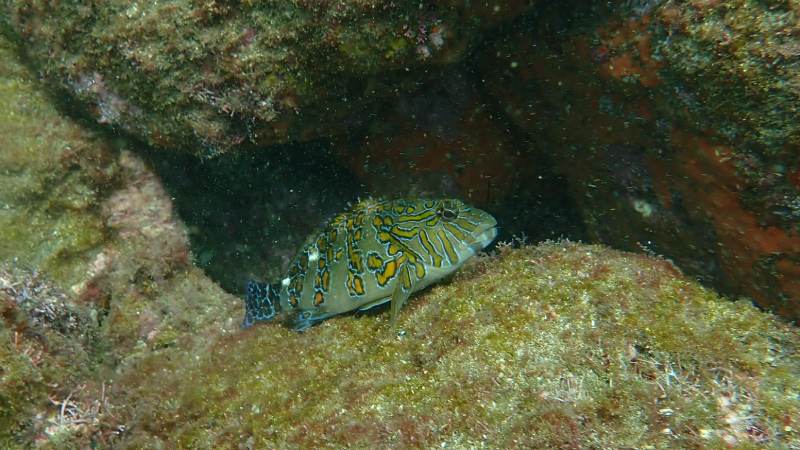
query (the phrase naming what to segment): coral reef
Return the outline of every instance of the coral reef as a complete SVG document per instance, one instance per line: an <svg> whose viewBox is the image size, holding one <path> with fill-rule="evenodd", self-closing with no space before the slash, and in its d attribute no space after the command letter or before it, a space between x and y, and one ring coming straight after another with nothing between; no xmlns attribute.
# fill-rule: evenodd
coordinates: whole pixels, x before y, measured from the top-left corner
<svg viewBox="0 0 800 450"><path fill-rule="evenodd" d="M488 89L516 124L536 138L532 147L551 155L567 179L590 237L618 248L641 249L669 256L682 268L725 292L752 297L760 305L794 320L800 317L800 234L799 134L796 105L800 99L800 65L789 49L798 46L797 29L799 5L794 1L771 4L747 0L732 2L631 2L609 8L601 1L592 6L544 8L486 47L482 57ZM520 47L517 43L530 41L537 45Z"/></svg>
<svg viewBox="0 0 800 450"><path fill-rule="evenodd" d="M796 381L800 373L799 332L745 301L729 302L683 277L668 261L569 242L549 242L536 247L501 247L498 256L480 258L448 284L437 286L412 299L395 330L389 329L385 313L339 317L299 334L274 323L218 338L211 334L197 348L179 346L146 356L115 378L111 395L124 407L117 414L128 430L114 444L120 448L163 447L203 448L372 447L434 448L440 446L522 448L637 448L790 447L799 445L800 402Z"/></svg>
<svg viewBox="0 0 800 450"><path fill-rule="evenodd" d="M410 87L421 72L409 69L434 66L459 60L484 26L528 9L531 2L517 2L496 11L462 2L434 1L419 3L371 1L275 2L264 4L245 2L235 6L213 1L119 2L85 5L29 0L6 0L0 4L2 23L23 39L28 56L47 76L83 102L97 121L126 131L161 148L183 148L208 157L234 148L312 138L339 132L345 127L362 123L380 101ZM493 20L481 21L483 14Z"/></svg>

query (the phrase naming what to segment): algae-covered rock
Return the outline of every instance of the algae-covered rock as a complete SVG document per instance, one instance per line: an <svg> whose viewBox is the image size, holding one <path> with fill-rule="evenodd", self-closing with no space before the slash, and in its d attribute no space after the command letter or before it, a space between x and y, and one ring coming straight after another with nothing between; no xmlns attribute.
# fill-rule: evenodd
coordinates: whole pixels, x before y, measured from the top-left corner
<svg viewBox="0 0 800 450"><path fill-rule="evenodd" d="M362 122L377 102L413 85L419 69L458 60L477 37L484 18L517 14L529 7L530 2L515 2L511 7L492 10L460 2L306 1L241 2L234 5L221 2L105 2L99 5L7 0L2 3L3 22L21 38L30 58L43 72L86 104L97 121L128 131L151 144L171 148L181 147L205 156L214 155L237 146L299 140L330 134Z"/></svg>
<svg viewBox="0 0 800 450"><path fill-rule="evenodd" d="M714 130L730 142L739 142L760 152L765 159L796 151L800 144L800 128L798 104L800 100L800 1L792 0L767 2L752 0L735 0L723 2L711 1L692 2L691 6L667 3L655 10L649 31L653 56L664 63L663 75L672 89L674 110L696 126ZM625 39L627 45L642 41L628 35Z"/></svg>
<svg viewBox="0 0 800 450"><path fill-rule="evenodd" d="M568 182L590 238L620 248L634 251L643 247L671 258L683 269L725 293L750 296L761 306L793 320L800 318L800 136L797 105L800 100L800 60L791 52L800 46L797 2L765 2L745 0L729 2L624 2L625 7L606 8L606 2L580 3L580 8L555 7L498 37L481 55L488 89L508 115L535 139L531 147L552 156ZM530 46L519 46L518 42L537 42Z"/></svg>
<svg viewBox="0 0 800 450"><path fill-rule="evenodd" d="M668 261L598 247L561 242L517 249L501 247L499 256L480 258L448 284L437 286L413 299L403 312L397 329L390 329L386 313L337 317L300 334L275 323L223 336L211 332L202 346L172 348L143 358L115 379L113 395L122 407L117 417L128 429L114 444L120 448L165 447L192 448L439 447L472 448L627 448L790 447L800 444L798 387L800 334L792 327L744 302L729 302L683 277Z"/></svg>
<svg viewBox="0 0 800 450"><path fill-rule="evenodd" d="M0 448L28 447L34 442L54 448L76 448L90 443L99 444L120 430L107 424L113 420L113 406L106 394L108 373L145 354L202 336L201 329L233 324L226 309L238 304L192 265L186 229L173 213L171 200L158 179L139 157L118 149L131 146L124 141L107 140L60 113L35 78L16 59L7 40L0 34L0 177Z"/></svg>
<svg viewBox="0 0 800 450"><path fill-rule="evenodd" d="M102 249L96 258L91 275L81 287L84 296L97 295L107 306L102 337L111 350L105 355L109 362L117 363L136 358L142 352L173 346L181 336L188 337L201 328L219 325L227 319L227 310L238 302L219 288L199 269L192 265L192 258L185 226L175 215L170 197L164 189L160 181L141 159L128 152L122 152L119 156L121 187L110 194L100 207L107 226L115 236Z"/></svg>
<svg viewBox="0 0 800 450"><path fill-rule="evenodd" d="M117 169L110 146L95 135L84 130L72 120L62 117L34 79L17 60L10 43L0 35L0 109L0 231L0 260L16 258L18 264L43 270L57 282L71 285L83 278L85 265L92 257L92 251L107 238L102 219L93 213L102 194L115 184Z"/></svg>
<svg viewBox="0 0 800 450"><path fill-rule="evenodd" d="M118 168L111 145L59 113L36 80L16 59L9 42L0 34L0 195L0 448L28 446L33 442L50 442L56 444L69 435L88 440L100 416L95 401L100 398L85 395L94 385L97 358L103 348L99 324L103 314L103 306L88 299L83 303L72 288L86 280L97 251L110 238L103 219L97 212L98 203L117 182Z"/></svg>
<svg viewBox="0 0 800 450"><path fill-rule="evenodd" d="M90 308L71 303L67 295L53 286L40 274L4 264L0 266L0 448L11 448L27 443L44 440L46 436L56 439L65 434L74 435L88 440L87 430L99 423L99 410L93 410L84 403L83 390L94 378L92 361L97 350L97 317Z"/></svg>

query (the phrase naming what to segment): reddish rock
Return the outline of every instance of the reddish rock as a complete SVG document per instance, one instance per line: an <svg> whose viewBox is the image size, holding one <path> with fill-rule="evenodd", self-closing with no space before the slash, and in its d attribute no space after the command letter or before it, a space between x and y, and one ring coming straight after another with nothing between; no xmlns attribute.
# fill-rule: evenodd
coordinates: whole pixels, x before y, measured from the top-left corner
<svg viewBox="0 0 800 450"><path fill-rule="evenodd" d="M671 4L639 11L621 10L606 11L593 19L572 17L571 27L556 40L544 24L553 22L553 17L542 15L537 23L502 37L484 51L480 62L487 79L486 88L517 125L536 138L534 148L553 155L559 168L570 180L570 187L592 238L621 248L650 250L671 257L685 270L728 293L750 296L760 305L796 321L800 316L800 194L799 190L800 146L797 120L788 120L800 96L800 66L780 55L800 45L796 26L790 20L798 11L796 2L767 10L755 2L739 1L727 6L714 2L696 2L684 5Z"/></svg>
<svg viewBox="0 0 800 450"><path fill-rule="evenodd" d="M375 195L395 197L412 195L425 196L452 196L463 199L477 206L490 208L496 206L513 193L520 180L532 174L534 164L526 150L517 143L511 130L481 99L468 80L459 73L454 73L415 96L401 100L380 120L375 122L365 133L348 141L340 140L335 147L346 164Z"/></svg>

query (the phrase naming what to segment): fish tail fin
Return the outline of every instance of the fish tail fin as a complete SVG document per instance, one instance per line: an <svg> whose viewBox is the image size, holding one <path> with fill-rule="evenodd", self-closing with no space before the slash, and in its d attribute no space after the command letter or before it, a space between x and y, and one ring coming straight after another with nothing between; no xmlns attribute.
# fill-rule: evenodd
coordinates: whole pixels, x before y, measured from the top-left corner
<svg viewBox="0 0 800 450"><path fill-rule="evenodd" d="M275 285L251 280L247 284L245 300L245 314L242 327L247 328L258 322L268 321L274 318L280 310L279 291Z"/></svg>

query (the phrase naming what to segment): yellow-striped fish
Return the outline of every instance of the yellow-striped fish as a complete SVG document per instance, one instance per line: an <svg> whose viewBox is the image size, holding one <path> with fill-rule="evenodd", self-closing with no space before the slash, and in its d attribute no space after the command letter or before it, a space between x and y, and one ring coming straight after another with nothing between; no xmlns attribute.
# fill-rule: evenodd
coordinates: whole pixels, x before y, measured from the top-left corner
<svg viewBox="0 0 800 450"><path fill-rule="evenodd" d="M296 330L303 330L317 322L338 314L357 309L363 310L391 301L391 322L395 321L400 309L411 293L419 290L454 272L469 258L492 242L497 234L497 222L490 214L453 199L421 200L365 200L331 220L321 232L308 240L292 263L287 274L279 283L271 284L252 281L248 283L245 303L246 307L243 328L258 322L271 320L280 313L286 313Z"/></svg>

